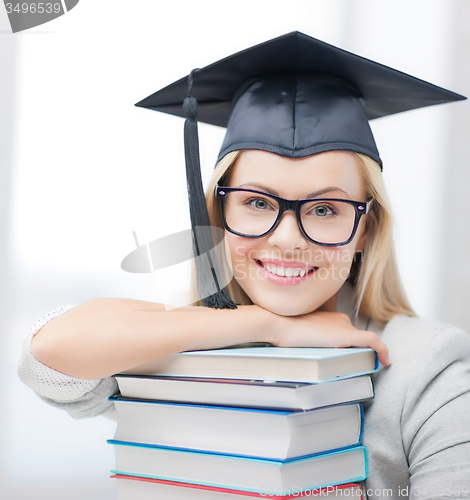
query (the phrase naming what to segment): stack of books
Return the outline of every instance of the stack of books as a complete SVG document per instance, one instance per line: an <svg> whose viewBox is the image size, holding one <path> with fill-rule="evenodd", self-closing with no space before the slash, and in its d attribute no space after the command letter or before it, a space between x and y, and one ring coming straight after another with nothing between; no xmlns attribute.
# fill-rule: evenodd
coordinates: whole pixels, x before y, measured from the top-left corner
<svg viewBox="0 0 470 500"><path fill-rule="evenodd" d="M116 463L113 477L117 478L119 500L170 498L178 500L231 500L257 498L287 499L313 495L331 497L350 495L361 498L361 485L356 483L367 478L367 459L365 447L360 446L364 421L360 401L374 397L370 373L379 369L376 353L370 349L354 348L342 349L310 348L244 347L181 353L172 355L115 376L121 395L111 398L115 403L118 417L118 424L114 440L107 441L115 447Z"/></svg>

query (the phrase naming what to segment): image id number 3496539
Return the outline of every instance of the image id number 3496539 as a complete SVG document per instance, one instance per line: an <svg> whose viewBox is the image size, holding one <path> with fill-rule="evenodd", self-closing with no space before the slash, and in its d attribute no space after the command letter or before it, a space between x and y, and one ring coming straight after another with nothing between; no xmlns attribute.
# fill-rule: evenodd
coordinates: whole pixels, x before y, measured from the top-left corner
<svg viewBox="0 0 470 500"><path fill-rule="evenodd" d="M24 2L19 2L15 3L6 3L5 6L8 14L15 12L19 14L29 14L27 13L36 14L36 13L40 14L44 13L49 14L53 13L57 14L61 12L62 7L60 2L51 3L51 2L28 3Z"/></svg>

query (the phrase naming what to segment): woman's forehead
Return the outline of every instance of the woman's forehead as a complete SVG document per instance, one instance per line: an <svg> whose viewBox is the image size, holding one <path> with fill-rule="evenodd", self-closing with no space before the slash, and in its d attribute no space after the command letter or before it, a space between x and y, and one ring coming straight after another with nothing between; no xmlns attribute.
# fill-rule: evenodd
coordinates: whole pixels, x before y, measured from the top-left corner
<svg viewBox="0 0 470 500"><path fill-rule="evenodd" d="M294 159L263 151L253 150L245 150L240 155L230 173L230 184L237 187L262 186L267 188L275 194L288 198L300 198L307 197L314 193L330 188L338 190L338 197L343 192L348 194L351 199L362 199L365 190L354 153L347 151L333 151L314 155L298 159Z"/></svg>

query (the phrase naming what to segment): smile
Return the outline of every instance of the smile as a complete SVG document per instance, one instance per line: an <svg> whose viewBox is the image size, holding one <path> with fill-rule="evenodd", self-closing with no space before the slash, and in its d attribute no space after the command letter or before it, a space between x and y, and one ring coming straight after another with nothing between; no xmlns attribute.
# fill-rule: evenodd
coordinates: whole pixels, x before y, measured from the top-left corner
<svg viewBox="0 0 470 500"><path fill-rule="evenodd" d="M273 262L255 260L256 264L266 271L266 278L267 278L276 283L283 284L298 284L306 279L318 269L317 267L309 265L305 263Z"/></svg>

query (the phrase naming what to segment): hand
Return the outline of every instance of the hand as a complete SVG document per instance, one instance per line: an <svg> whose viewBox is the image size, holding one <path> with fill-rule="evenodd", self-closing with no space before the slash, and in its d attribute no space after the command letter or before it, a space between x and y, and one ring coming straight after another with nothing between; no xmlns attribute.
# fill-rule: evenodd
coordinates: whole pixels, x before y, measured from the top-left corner
<svg viewBox="0 0 470 500"><path fill-rule="evenodd" d="M386 366L390 365L388 349L384 342L373 332L358 330L352 324L348 315L337 312L315 311L306 315L291 317L273 315L273 327L274 337L271 343L276 346L281 347L369 347L377 352L380 363Z"/></svg>

